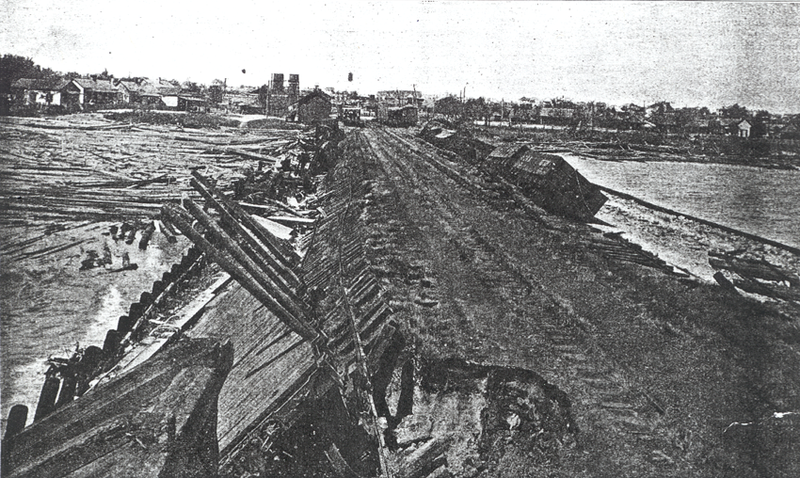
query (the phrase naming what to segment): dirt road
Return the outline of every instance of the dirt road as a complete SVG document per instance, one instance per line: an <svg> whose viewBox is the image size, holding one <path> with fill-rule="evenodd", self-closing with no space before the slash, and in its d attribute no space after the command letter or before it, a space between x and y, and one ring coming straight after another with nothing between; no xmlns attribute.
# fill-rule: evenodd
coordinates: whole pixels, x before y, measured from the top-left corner
<svg viewBox="0 0 800 478"><path fill-rule="evenodd" d="M574 444L563 444L559 462L542 463L524 455L507 462L496 476L556 472L565 476L752 476L798 470L785 441L775 441L775 427L795 438L798 434L793 414L773 419L773 413L797 410L800 400L796 341L800 336L790 323L746 299L628 260L610 240L587 226L552 217L513 194L509 195L471 169L404 130L355 129L344 144L345 158L339 169L348 168L351 181L367 181L373 189L360 201L370 262L401 322L417 336L420 356L434 358L459 357L485 364L521 367L537 372L568 395L577 427ZM756 422L758 426L729 425Z"/></svg>

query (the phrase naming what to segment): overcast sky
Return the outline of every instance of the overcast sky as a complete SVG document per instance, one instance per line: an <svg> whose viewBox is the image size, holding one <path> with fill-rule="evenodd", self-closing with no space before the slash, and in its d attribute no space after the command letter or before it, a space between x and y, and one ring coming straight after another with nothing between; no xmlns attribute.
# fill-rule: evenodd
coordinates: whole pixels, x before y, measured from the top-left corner
<svg viewBox="0 0 800 478"><path fill-rule="evenodd" d="M43 66L62 71L101 72L105 69L116 76L148 76L207 83L226 77L229 85L259 85L268 82L271 73L300 73L301 88L319 85L370 93L383 89L417 89L427 94L456 93L466 87L466 96L516 100L523 96L545 99L562 96L576 100L598 100L614 104L670 101L679 106L707 106L714 108L735 103L776 112L800 112L800 3L629 2L350 2L304 3L287 0L275 5L260 1L231 0L215 1L0 0L5 14L0 17L0 52L26 56ZM347 73L353 72L354 82L347 82Z"/></svg>

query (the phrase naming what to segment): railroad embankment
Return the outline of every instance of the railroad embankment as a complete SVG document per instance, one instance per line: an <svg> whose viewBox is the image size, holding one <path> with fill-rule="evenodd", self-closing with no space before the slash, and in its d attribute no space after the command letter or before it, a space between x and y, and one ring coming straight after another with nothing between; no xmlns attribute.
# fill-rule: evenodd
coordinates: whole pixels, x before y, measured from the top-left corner
<svg viewBox="0 0 800 478"><path fill-rule="evenodd" d="M498 477L503 476L794 476L799 470L800 365L799 309L792 298L761 302L734 284L725 287L693 277L617 234L547 212L514 183L483 170L478 159L436 147L407 129L350 128L313 195L313 212L282 218L299 232L287 235L305 258L267 277L270 270L248 260L264 254L247 237L259 229L238 213L227 219L224 211L276 209L275 196L291 190L284 182L251 174L236 185L238 205L225 205L229 197L204 184L213 218L189 201L166 208L203 247L234 275L246 271L226 292L208 302L207 310L186 333L194 339L231 337L234 351L219 393L220 474L227 477L294 476ZM781 275L743 251L717 251L718 265L733 274L772 274L794 292L794 275ZM271 299L258 292L285 282L288 274L299 280ZM201 238L199 230L211 232L212 242ZM65 410L76 410L83 397Z"/></svg>

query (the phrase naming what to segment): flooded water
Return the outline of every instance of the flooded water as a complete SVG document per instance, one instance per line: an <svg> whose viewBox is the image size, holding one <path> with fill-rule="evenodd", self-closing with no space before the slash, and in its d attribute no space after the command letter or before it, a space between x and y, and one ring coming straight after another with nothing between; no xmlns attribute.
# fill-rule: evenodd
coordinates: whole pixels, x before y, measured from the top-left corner
<svg viewBox="0 0 800 478"><path fill-rule="evenodd" d="M2 354L2 407L3 429L10 407L20 403L29 407L28 422L32 421L47 366L46 361L49 355L68 356L78 344L82 347L93 345L102 347L107 331L116 327L119 316L126 314L131 303L137 301L142 292L150 290L153 282L179 260L188 245L183 237L177 244L168 243L163 235L155 234L146 250L138 249L139 232L133 244L113 240L108 233L110 223L100 222L53 233L36 242L39 249L81 242L60 252L27 258L3 254L0 278L2 325L0 350ZM81 262L90 250L101 252L105 244L111 252L112 262L111 266L80 271ZM26 232L26 227L3 230L2 241L7 242L11 233L17 242ZM122 257L126 253L139 269L116 272L122 265Z"/></svg>
<svg viewBox="0 0 800 478"><path fill-rule="evenodd" d="M800 171L769 169L728 165L673 162L616 162L596 160L564 155L567 161L593 183L626 193L654 204L791 246L800 249Z"/></svg>

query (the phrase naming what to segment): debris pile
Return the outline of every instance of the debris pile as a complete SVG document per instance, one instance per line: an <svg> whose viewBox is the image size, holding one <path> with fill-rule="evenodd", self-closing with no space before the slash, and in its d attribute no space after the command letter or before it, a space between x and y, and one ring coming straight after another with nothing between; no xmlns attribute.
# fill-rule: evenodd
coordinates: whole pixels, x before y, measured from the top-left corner
<svg viewBox="0 0 800 478"><path fill-rule="evenodd" d="M557 466L560 459L574 449L578 431L571 414L571 405L567 395L530 370L476 364L459 359L431 360L408 358L390 386L390 406L396 410L396 415L388 417L386 433L392 454L390 460L396 476L492 476L500 470L515 470L521 475L536 470L542 472ZM419 367L416 382L408 371L413 368Z"/></svg>
<svg viewBox="0 0 800 478"><path fill-rule="evenodd" d="M478 163L484 160L487 156L495 147L478 139L467 129L452 124L444 120L434 120L426 123L418 134L419 137L439 148L449 151L456 154L471 163Z"/></svg>
<svg viewBox="0 0 800 478"><path fill-rule="evenodd" d="M708 263L717 271L714 275L714 279L724 287L732 291L734 286L746 292L793 303L800 305L800 276L793 272L786 270L744 250L723 251L713 250L709 253Z"/></svg>

